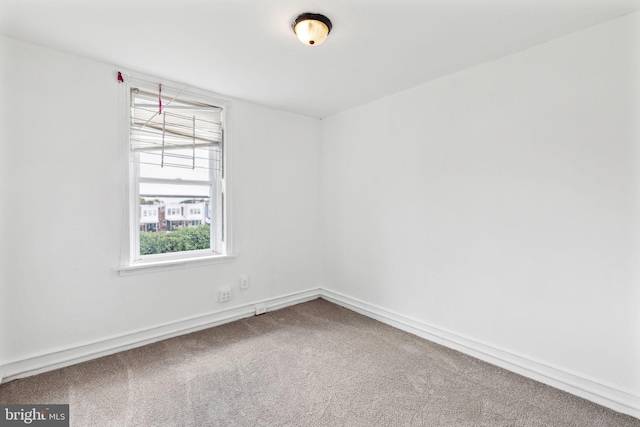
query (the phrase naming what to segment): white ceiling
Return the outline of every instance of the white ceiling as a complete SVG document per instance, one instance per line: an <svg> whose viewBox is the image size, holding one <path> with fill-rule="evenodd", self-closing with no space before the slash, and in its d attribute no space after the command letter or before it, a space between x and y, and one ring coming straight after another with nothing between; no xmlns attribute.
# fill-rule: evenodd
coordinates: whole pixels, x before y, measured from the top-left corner
<svg viewBox="0 0 640 427"><path fill-rule="evenodd" d="M150 74L275 108L320 118L403 90L450 73L540 44L552 39L640 9L639 0L0 0L0 33L13 37ZM291 21L301 12L322 12L332 20L334 27L326 42L320 46L308 47L297 40L290 27Z"/></svg>

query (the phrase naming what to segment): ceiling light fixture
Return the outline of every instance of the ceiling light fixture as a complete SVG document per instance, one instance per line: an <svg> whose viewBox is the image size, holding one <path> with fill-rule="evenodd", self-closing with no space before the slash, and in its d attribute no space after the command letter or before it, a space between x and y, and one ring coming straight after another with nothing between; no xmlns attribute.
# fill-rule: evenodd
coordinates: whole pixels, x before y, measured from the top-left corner
<svg viewBox="0 0 640 427"><path fill-rule="evenodd" d="M301 42L307 45L318 45L323 43L332 28L332 23L326 16L314 13L304 13L299 15L292 24L293 31Z"/></svg>

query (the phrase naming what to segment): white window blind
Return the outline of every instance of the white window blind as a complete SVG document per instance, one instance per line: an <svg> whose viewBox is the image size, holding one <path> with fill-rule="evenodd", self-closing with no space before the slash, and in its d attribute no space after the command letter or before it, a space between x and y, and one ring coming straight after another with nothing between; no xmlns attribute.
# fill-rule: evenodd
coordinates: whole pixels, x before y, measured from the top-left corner
<svg viewBox="0 0 640 427"><path fill-rule="evenodd" d="M131 123L130 142L132 151L142 153L138 158L139 163L167 167L173 167L193 169L209 169L220 170L222 165L221 156L223 139L222 116L222 108L179 98L181 93L163 95L158 84L158 93L135 87L131 87Z"/></svg>

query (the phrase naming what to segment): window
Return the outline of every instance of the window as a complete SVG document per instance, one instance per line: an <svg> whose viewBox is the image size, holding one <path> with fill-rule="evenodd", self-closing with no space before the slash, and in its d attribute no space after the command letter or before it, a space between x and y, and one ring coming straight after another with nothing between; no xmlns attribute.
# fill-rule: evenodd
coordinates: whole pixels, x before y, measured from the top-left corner
<svg viewBox="0 0 640 427"><path fill-rule="evenodd" d="M167 86L131 78L129 82L129 119L131 216L130 237L130 260L132 264L166 259L226 255L225 228L224 127L225 103L199 91ZM187 221L186 215L190 206L191 212L204 212L205 221Z"/></svg>

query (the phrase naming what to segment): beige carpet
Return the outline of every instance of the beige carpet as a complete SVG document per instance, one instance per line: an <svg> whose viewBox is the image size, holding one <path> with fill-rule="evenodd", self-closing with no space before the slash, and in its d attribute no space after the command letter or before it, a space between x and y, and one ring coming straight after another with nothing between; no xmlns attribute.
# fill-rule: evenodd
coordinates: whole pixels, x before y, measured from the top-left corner
<svg viewBox="0 0 640 427"><path fill-rule="evenodd" d="M322 300L314 301L150 345L0 386L0 403L69 403L72 425L79 426L466 426L586 426L611 427L640 426L640 420L626 416L393 328Z"/></svg>

